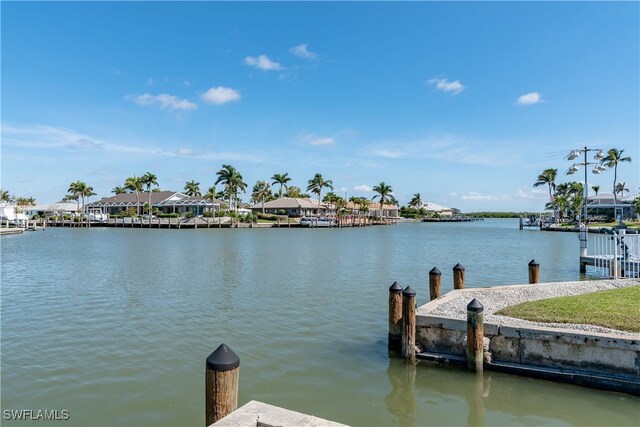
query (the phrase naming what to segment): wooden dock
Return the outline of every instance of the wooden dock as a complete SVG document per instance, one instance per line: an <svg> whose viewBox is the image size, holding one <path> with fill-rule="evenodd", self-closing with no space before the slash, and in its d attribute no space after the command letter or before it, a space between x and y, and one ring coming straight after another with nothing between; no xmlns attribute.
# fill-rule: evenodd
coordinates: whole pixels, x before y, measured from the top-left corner
<svg viewBox="0 0 640 427"><path fill-rule="evenodd" d="M301 225L297 218L283 218L273 222L243 222L231 217L219 217L215 218L155 218L150 220L139 218L112 218L105 221L87 221L59 220L47 222L47 226L54 227L104 227L127 228L183 229L216 228L316 228ZM369 218L340 219L336 226L330 228L361 227L383 225L392 225L398 222L394 219L383 219L382 221Z"/></svg>
<svg viewBox="0 0 640 427"><path fill-rule="evenodd" d="M471 222L480 221L484 221L484 218L474 217L443 217L439 218L423 218L421 222L429 222L444 223Z"/></svg>

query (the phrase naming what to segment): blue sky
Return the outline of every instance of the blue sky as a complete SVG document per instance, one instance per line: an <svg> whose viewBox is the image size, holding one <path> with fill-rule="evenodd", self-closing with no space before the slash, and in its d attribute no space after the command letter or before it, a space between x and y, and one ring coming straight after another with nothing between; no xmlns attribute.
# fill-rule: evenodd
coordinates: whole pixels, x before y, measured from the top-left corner
<svg viewBox="0 0 640 427"><path fill-rule="evenodd" d="M370 188L384 180L402 204L419 192L424 200L468 210L539 210L549 198L545 188L531 188L538 174L547 167L558 168L561 182L570 163L562 158L572 149L581 147L622 148L634 161L620 166L617 177L635 194L640 184L640 3L634 2L502 3L322 3L152 3L30 3L2 2L1 187L17 195L35 197L40 204L60 200L73 180L86 181L102 198L132 174L156 173L161 189L181 191L186 181L196 180L204 191L213 184L223 163L238 168L250 186L277 173L288 172L294 185L304 188L316 172L333 181L337 193L371 197ZM603 190L612 188L613 171L589 176L589 185L600 185Z"/></svg>

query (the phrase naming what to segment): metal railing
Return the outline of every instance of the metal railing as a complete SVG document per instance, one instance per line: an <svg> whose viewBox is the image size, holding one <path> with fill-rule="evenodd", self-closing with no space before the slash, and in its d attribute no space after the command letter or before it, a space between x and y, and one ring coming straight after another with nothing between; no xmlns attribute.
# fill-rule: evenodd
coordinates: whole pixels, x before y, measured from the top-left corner
<svg viewBox="0 0 640 427"><path fill-rule="evenodd" d="M613 234L591 235L589 251L588 256L593 259L593 265L597 273L614 278L640 278L640 234L619 234L614 231Z"/></svg>

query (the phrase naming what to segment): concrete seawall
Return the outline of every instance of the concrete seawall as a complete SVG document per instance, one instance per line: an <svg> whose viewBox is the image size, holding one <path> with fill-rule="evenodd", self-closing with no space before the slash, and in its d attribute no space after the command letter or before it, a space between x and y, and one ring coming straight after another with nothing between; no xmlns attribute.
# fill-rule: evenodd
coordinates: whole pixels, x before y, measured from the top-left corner
<svg viewBox="0 0 640 427"><path fill-rule="evenodd" d="M551 327L501 316L491 316L492 312L499 310L494 305L484 322L484 355L486 368L491 369L580 384L594 387L640 395L640 334L594 328L590 330L576 326ZM479 289L469 289L453 291L441 298L419 307L416 319L416 340L422 350L419 357L432 360L455 362L466 361L466 318L462 318L459 312L455 315L440 315L439 305L451 304L452 300L469 301L481 292L485 301L490 300L492 290L499 291L503 300L506 292L534 292L544 290L544 285L525 285ZM639 280L625 282L629 286L640 285ZM501 302L501 306L509 305Z"/></svg>

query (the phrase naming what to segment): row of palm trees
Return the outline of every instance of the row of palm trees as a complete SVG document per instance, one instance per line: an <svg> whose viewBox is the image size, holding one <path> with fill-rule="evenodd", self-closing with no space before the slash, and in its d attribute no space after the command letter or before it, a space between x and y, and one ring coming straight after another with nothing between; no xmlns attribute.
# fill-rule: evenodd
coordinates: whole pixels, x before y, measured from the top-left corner
<svg viewBox="0 0 640 427"><path fill-rule="evenodd" d="M67 191L68 195L63 198L63 201L68 201L75 200L77 204L77 210L80 211L80 200L82 200L82 211L84 211L85 203L85 197L90 197L97 194L93 192L93 187L89 186L83 181L78 180L71 183Z"/></svg>
<svg viewBox="0 0 640 427"><path fill-rule="evenodd" d="M550 201L546 207L554 209L554 216L557 220L560 212L565 212L565 207L569 204L578 205L580 198L585 199L582 195L578 199L574 191L565 191L569 186L575 190L577 183L567 183L567 187L559 188L564 184L556 185L557 174L558 170L554 168L547 168L537 178L533 185L535 187L544 186L548 186ZM613 191L615 205L617 202L617 194L624 195L624 191L629 192L624 183L617 183L617 168L620 163L631 162L631 158L627 156L623 156L624 149L613 148L607 151L607 155L601 161L602 165L614 170ZM593 186L596 196L601 186ZM581 203L586 203L583 199Z"/></svg>
<svg viewBox="0 0 640 427"><path fill-rule="evenodd" d="M247 184L243 179L242 175L234 166L227 164L223 164L221 169L216 173L217 179L204 195L205 200L227 200L230 210L237 210L239 201L238 193L247 191ZM298 187L289 185L292 180L288 173L276 173L271 178L271 182L260 180L252 187L251 201L263 204L267 201L284 197L310 197ZM146 190L148 201L147 206L151 206L151 192L160 191L157 176L149 171L141 176L134 175L125 179L123 186L115 186L111 192L116 195L126 193L135 193L137 205L137 214L140 215L140 195ZM318 209L322 201L339 205L346 205L346 201L333 193L323 199L322 194L325 189L334 189L332 180L324 178L321 173L316 173L313 178L309 180L306 190L318 196ZM70 184L66 200L76 200L79 204L81 198L83 209L85 202L84 198L94 195L93 188L79 180ZM371 200L379 200L381 215L385 204L397 204L391 186L382 182L372 188L376 194ZM202 196L199 183L193 180L185 183L184 189L185 195L198 197ZM363 198L353 197L348 200L364 207L364 202L368 205L368 201ZM279 185L277 196L272 191L272 185ZM216 189L217 184L222 184L224 188L219 193Z"/></svg>
<svg viewBox="0 0 640 427"><path fill-rule="evenodd" d="M30 206L36 204L35 198L31 197L16 196L12 195L6 190L0 189L0 199L2 202L13 203L17 204L19 206Z"/></svg>

